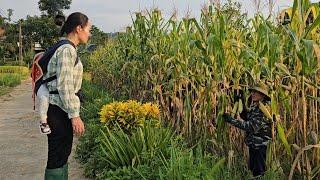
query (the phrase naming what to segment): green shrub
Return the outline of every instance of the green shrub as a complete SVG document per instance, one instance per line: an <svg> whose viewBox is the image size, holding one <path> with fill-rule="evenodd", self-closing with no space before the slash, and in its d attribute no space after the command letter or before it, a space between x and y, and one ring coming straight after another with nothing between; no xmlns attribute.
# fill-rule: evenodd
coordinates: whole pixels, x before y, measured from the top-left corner
<svg viewBox="0 0 320 180"><path fill-rule="evenodd" d="M153 126L149 123L146 123L144 127L139 128L130 135L125 132L118 125L118 129L112 131L106 127L106 132L102 132L103 136L102 141L100 145L103 152L103 157L107 165L112 169L116 169L120 167L127 166L135 166L139 164L145 164L150 162L154 158L163 154L166 156L168 153L169 148L174 140L173 132L166 128L157 128Z"/></svg>
<svg viewBox="0 0 320 180"><path fill-rule="evenodd" d="M19 66L0 66L0 73L10 73L19 74L23 77L27 77L31 74L29 74L30 72L28 68L27 67Z"/></svg>
<svg viewBox="0 0 320 180"><path fill-rule="evenodd" d="M87 162L95 148L97 148L99 144L99 138L98 138L100 134L100 129L104 127L93 123L89 123L87 124L86 125L86 130L84 135L80 137L79 142L76 148L76 156L80 162L85 163Z"/></svg>
<svg viewBox="0 0 320 180"><path fill-rule="evenodd" d="M21 75L17 73L0 73L0 86L4 86L13 87L21 83Z"/></svg>
<svg viewBox="0 0 320 180"><path fill-rule="evenodd" d="M86 124L86 130L85 134L81 137L80 136L79 141L76 148L76 158L84 165L85 175L88 177L95 177L100 173L104 170L103 169L107 167L105 163L103 162L101 158L102 156L102 152L100 147L101 137L102 139L101 133L101 129L103 132L105 128L99 124L93 122L92 120L91 122Z"/></svg>
<svg viewBox="0 0 320 180"><path fill-rule="evenodd" d="M210 154L206 152L203 143L199 143L194 147L189 148L185 145L185 141L181 136L177 136L169 129L161 127L155 127L147 123L128 134L118 126L111 130L105 125L99 122L98 113L103 104L111 102L111 99L105 91L99 86L93 85L84 80L83 89L86 97L86 101L83 105L82 110L82 116L86 122L86 134L80 138L76 150L76 157L84 166L86 176L91 178L116 180L125 179L248 179L252 177L246 167L246 164L242 157L235 157L235 162L228 164L227 160L214 154ZM283 179L279 172L269 170L262 179Z"/></svg>
<svg viewBox="0 0 320 180"><path fill-rule="evenodd" d="M102 106L112 101L107 92L103 90L104 89L99 86L95 85L86 80L84 80L82 86L82 92L84 93L85 101L86 102L82 103L81 110L81 116L84 121L84 122L88 122L89 120L94 121L96 121L96 123L99 123L99 119L98 121L99 116L98 114Z"/></svg>
<svg viewBox="0 0 320 180"><path fill-rule="evenodd" d="M34 51L28 50L30 51L27 51L23 59L24 63L27 65L32 65L34 56L35 55Z"/></svg>
<svg viewBox="0 0 320 180"><path fill-rule="evenodd" d="M245 166L239 168L230 166L229 167L226 158L222 157L218 157L215 155L205 152L203 147L199 143L196 147L190 148L171 148L170 154L170 158L161 158L161 164L158 168L158 179L248 179L248 172L245 168ZM243 164L242 162L238 164Z"/></svg>
<svg viewBox="0 0 320 180"><path fill-rule="evenodd" d="M111 101L111 99L105 91L99 86L92 84L88 80L83 80L82 89L85 98L85 102L81 104L81 118L85 123L86 127L86 131L84 135L80 137L76 149L76 157L84 166L85 171L85 175L89 177L95 177L107 167L101 159L100 161L101 155L101 151L99 143L102 136L101 135L100 129L104 132L104 128L99 121L98 113L103 105Z"/></svg>
<svg viewBox="0 0 320 180"><path fill-rule="evenodd" d="M156 173L154 173L154 169L151 167L147 165L139 165L136 167L130 167L132 166L126 167L122 167L115 170L106 170L101 174L97 177L97 180L126 180L145 179L156 179Z"/></svg>
<svg viewBox="0 0 320 180"><path fill-rule="evenodd" d="M147 179L206 179L248 179L252 177L243 162L239 158L235 159L238 166L229 166L227 161L225 158L217 157L211 154L204 153L202 148L189 148L176 144L175 145L171 143L171 145L166 146L165 150L161 150L165 153L159 153L153 156L150 156L150 151L145 153L141 153L141 159L146 159L137 165L138 164L124 166L120 166L116 169L112 168L105 168L102 173L98 174L97 179ZM278 179L276 178L270 178L273 179ZM275 176L267 176L271 177Z"/></svg>
<svg viewBox="0 0 320 180"><path fill-rule="evenodd" d="M3 60L1 63L2 66L26 66L29 65L25 62L24 61L22 62L12 59L6 59L5 63Z"/></svg>
<svg viewBox="0 0 320 180"><path fill-rule="evenodd" d="M13 87L20 84L22 79L24 79L28 77L29 75L29 70L27 67L17 66L0 66L0 86Z"/></svg>

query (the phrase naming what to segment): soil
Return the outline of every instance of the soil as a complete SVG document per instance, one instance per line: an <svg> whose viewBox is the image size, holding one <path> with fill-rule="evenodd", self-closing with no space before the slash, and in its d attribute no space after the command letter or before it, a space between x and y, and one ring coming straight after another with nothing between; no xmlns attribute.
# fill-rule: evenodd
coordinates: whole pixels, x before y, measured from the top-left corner
<svg viewBox="0 0 320 180"><path fill-rule="evenodd" d="M19 86L12 89L12 91L6 95L0 96L0 180L43 180L47 157L47 136L40 134L38 125L39 119L36 111L33 110L32 90L31 83L31 79L23 81ZM75 138L73 146L73 151L69 159L69 180L87 180L83 175L83 170L74 158L74 152L77 139Z"/></svg>

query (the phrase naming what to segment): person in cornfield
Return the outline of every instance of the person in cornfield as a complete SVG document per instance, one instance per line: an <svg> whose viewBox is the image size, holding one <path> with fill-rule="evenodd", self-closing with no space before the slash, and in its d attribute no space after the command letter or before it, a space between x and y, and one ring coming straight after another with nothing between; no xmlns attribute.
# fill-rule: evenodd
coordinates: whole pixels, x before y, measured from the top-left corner
<svg viewBox="0 0 320 180"><path fill-rule="evenodd" d="M234 126L243 130L246 132L245 142L249 149L249 168L255 177L260 176L264 174L266 170L266 152L268 143L272 138L272 133L271 122L263 112L261 109L261 104L259 103L265 104L271 100L268 94L267 87L263 84L259 84L249 89L251 93L250 97L251 103L247 113L246 114L246 118L242 116L243 120L241 119L237 119L233 118L230 114L226 113L223 114L223 118L225 122L229 123Z"/></svg>

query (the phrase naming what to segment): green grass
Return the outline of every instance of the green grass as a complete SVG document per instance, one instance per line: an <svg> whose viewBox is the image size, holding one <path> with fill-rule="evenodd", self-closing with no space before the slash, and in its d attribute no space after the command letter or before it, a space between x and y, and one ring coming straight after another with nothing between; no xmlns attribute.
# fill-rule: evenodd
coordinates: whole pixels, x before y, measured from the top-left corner
<svg viewBox="0 0 320 180"><path fill-rule="evenodd" d="M0 73L8 73L19 74L23 77L28 77L29 75L29 69L27 67L19 66L0 66Z"/></svg>
<svg viewBox="0 0 320 180"><path fill-rule="evenodd" d="M29 70L27 67L19 66L0 66L0 96L1 96L8 93L14 87L20 84L22 80L24 80L28 78L30 73L29 74Z"/></svg>
<svg viewBox="0 0 320 180"><path fill-rule="evenodd" d="M22 79L22 76L20 74L16 73L0 73L0 86L4 86L13 87L20 84Z"/></svg>
<svg viewBox="0 0 320 180"><path fill-rule="evenodd" d="M0 87L0 96L4 95L8 93L9 93L12 88L11 87L1 86Z"/></svg>

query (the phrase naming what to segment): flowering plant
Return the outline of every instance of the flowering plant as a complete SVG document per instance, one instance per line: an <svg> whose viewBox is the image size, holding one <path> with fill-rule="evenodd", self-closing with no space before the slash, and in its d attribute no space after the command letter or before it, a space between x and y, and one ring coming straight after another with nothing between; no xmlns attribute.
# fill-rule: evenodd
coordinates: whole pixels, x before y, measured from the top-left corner
<svg viewBox="0 0 320 180"><path fill-rule="evenodd" d="M141 103L134 100L129 100L124 102L115 102L108 104L104 105L99 113L100 117L100 122L106 124L109 128L113 128L117 122L124 131L129 132L133 129L138 127L142 127L146 121L153 121L155 126L159 126L160 122L160 111L158 106L154 104L150 103Z"/></svg>

